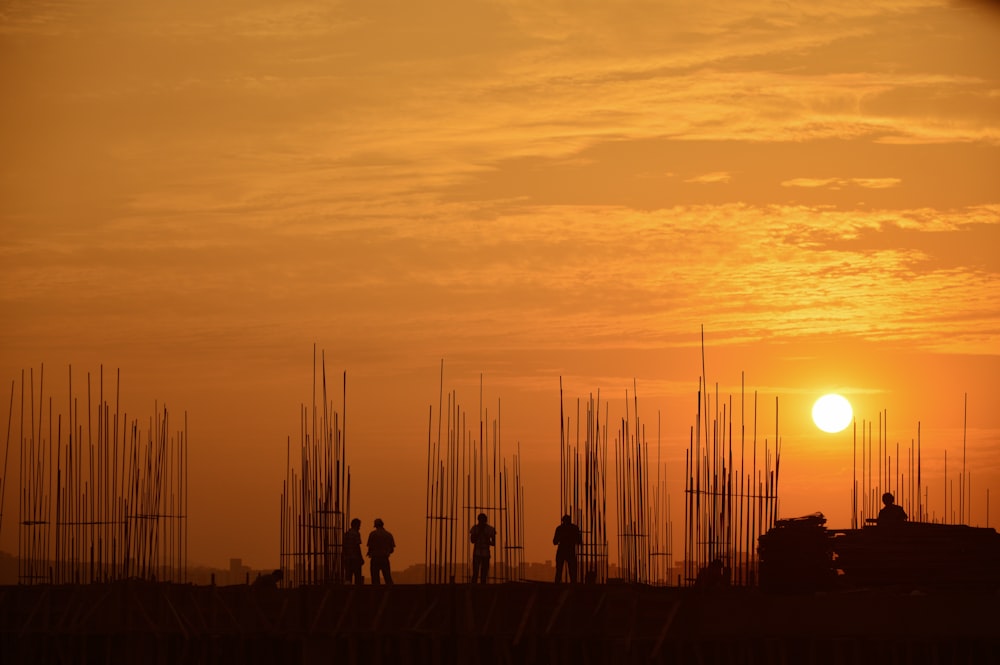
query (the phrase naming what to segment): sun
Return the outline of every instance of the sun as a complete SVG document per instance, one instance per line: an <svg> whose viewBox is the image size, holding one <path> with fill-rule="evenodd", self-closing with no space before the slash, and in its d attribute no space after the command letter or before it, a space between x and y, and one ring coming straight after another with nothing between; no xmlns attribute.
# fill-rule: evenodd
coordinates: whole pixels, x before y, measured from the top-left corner
<svg viewBox="0 0 1000 665"><path fill-rule="evenodd" d="M830 433L834 433L842 431L852 422L853 412L850 402L844 397L838 394L828 394L819 398L814 404L812 410L812 416L815 423L820 430Z"/></svg>

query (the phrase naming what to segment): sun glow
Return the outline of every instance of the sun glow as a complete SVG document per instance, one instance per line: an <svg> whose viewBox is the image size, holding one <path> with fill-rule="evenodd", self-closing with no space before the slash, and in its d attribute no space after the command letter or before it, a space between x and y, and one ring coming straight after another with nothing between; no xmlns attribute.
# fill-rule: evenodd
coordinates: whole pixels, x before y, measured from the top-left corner
<svg viewBox="0 0 1000 665"><path fill-rule="evenodd" d="M813 405L812 414L813 419L818 428L825 432L832 433L840 432L852 422L853 412L850 402L844 397L838 394L828 394L819 398Z"/></svg>

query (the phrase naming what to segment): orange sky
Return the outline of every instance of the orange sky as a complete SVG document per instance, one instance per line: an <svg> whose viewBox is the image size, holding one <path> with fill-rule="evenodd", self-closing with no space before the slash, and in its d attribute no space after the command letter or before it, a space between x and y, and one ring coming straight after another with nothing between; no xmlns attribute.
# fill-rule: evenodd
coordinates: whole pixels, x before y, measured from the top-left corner
<svg viewBox="0 0 1000 665"><path fill-rule="evenodd" d="M261 568L277 565L279 501L287 437L298 438L299 404L310 401L313 344L326 351L328 373L346 372L354 512L368 525L378 515L397 536L397 567L423 560L427 409L437 405L440 361L466 412L477 413L480 373L488 403L501 402L504 446L520 444L528 514L528 560L552 559L551 533L558 520L559 376L569 401L600 390L620 416L635 379L646 425L662 418L663 456L671 467L676 540L681 542L682 460L697 401L700 326L705 327L708 381L738 401L741 371L770 414L776 396L782 406L781 516L823 511L836 528L850 525L851 435L823 435L807 420L813 399L832 389L848 395L862 420L888 412L890 439L907 447L921 422L925 483L943 499L945 449L952 481L962 447L964 394L968 394L967 456L972 475L973 523L985 523L986 489L992 488L991 527L1000 519L1000 10L987 2L725 2L370 1L60 2L30 1L0 7L0 379L43 364L58 413L67 375L121 369L123 402L130 415L148 419L155 400L188 417L192 445L189 555L193 562L224 566L231 555ZM16 441L8 471L0 549L16 552Z"/></svg>

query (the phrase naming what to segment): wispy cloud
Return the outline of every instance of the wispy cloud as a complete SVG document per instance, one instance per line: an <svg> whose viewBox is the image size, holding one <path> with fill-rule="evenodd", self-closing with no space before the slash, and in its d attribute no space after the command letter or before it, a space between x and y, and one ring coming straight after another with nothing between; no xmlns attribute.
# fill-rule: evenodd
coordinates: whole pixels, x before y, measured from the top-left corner
<svg viewBox="0 0 1000 665"><path fill-rule="evenodd" d="M730 173L723 171L717 171L698 175L684 180L684 182L702 184L728 183L732 178Z"/></svg>
<svg viewBox="0 0 1000 665"><path fill-rule="evenodd" d="M820 188L840 189L851 186L874 189L884 189L899 186L902 181L898 178L794 178L782 182L780 186L787 187Z"/></svg>
<svg viewBox="0 0 1000 665"><path fill-rule="evenodd" d="M934 41L953 38L932 26L960 26L961 16L921 2L853 3L787 8L732 2L723 18L699 3L654 7L512 2L488 5L442 1L426 11L383 3L218 4L128 4L104 17L70 5L8 12L6 24L40 39L7 64L13 103L4 109L7 145L3 184L9 222L6 281L33 283L21 298L59 299L59 286L75 281L142 308L143 294L191 289L210 303L247 287L263 294L259 312L234 308L251 319L308 307L308 291L348 304L359 322L391 307L414 328L477 334L445 311L454 304L505 321L516 308L533 312L552 330L592 330L595 338L626 325L635 337L673 310L679 326L694 326L700 301L739 336L759 334L738 312L781 312L783 334L801 334L826 324L861 334L879 334L857 311L882 306L895 323L909 322L896 296L921 291L913 270L930 248L833 248L816 229L848 225L846 214L872 230L921 206L959 217L995 198L997 116L986 65L947 68L912 55ZM975 275L933 272L960 293L984 287ZM791 305L794 287L821 279L820 293L795 292L803 304ZM50 130L34 132L24 119L40 112ZM59 29L78 36L65 42L49 39ZM982 31L971 29L971 45L986 43ZM60 247L55 264L42 248ZM168 277L181 266L191 279Z"/></svg>

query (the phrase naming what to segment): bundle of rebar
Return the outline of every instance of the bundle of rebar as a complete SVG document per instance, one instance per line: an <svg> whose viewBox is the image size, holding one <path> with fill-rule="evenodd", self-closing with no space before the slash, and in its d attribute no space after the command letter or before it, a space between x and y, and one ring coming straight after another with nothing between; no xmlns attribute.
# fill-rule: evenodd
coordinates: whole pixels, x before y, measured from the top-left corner
<svg viewBox="0 0 1000 665"><path fill-rule="evenodd" d="M187 581L188 449L186 413L182 430L171 434L168 408L156 406L146 431L120 411L120 373L116 380L114 408L104 397L103 367L99 376L96 405L92 405L91 376L87 375L86 413L81 417L79 399L73 394L73 373L69 368L69 409L67 418L53 412L52 397L44 398L44 365L40 370L36 405L33 369L29 374L26 390L24 371L21 376L18 579L21 584L52 583L90 583L134 579L154 581Z"/></svg>
<svg viewBox="0 0 1000 665"><path fill-rule="evenodd" d="M780 450L778 398L775 398L775 434L773 444L765 438L760 450L757 438L757 394L754 392L752 449L747 460L744 417L744 389L741 381L739 459L734 461L733 412L731 395L728 404L721 404L716 386L714 413L704 378L704 359L703 377L699 379L698 403L695 426L691 428L685 475L685 538L684 577L687 584L696 583L700 571L717 569L728 583L743 586L758 584L757 540L777 521ZM744 469L749 460L750 470Z"/></svg>
<svg viewBox="0 0 1000 665"><path fill-rule="evenodd" d="M350 472L347 462L346 433L346 371L343 375L342 410L337 413L328 395L324 352L320 361L318 378L316 352L314 346L312 398L311 407L300 406L300 439L294 457L290 436L286 444L286 476L281 494L279 559L282 572L281 585L285 587L344 583L343 547L344 533L350 521ZM317 397L317 381L321 382L320 393ZM322 400L321 411L317 406L317 398ZM297 470L293 462L298 461Z"/></svg>
<svg viewBox="0 0 1000 665"><path fill-rule="evenodd" d="M657 435L657 455L656 474L651 505L652 513L649 538L650 548L650 568L649 583L656 585L670 585L675 581L671 579L673 568L673 525L667 479L667 466L661 459L660 416L658 412Z"/></svg>
<svg viewBox="0 0 1000 665"><path fill-rule="evenodd" d="M482 513L496 531L494 549L488 579L497 582L522 580L524 575L523 535L524 512L519 450L508 463L502 452L499 399L493 420L483 403L483 379L480 375L478 438L469 430L466 415L459 403L455 389L444 395L444 365L442 361L436 438L433 431L434 423L433 406L429 410L427 449L425 556L425 583L436 584L470 580L472 571L469 531Z"/></svg>
<svg viewBox="0 0 1000 665"><path fill-rule="evenodd" d="M577 398L575 441L570 441L569 433L573 424L564 412L562 378L560 378L560 515L569 515L573 523L580 528L582 539L578 549L578 566L585 581L606 582L609 574L609 557L607 527L607 490L608 416L606 403L603 425L600 414L600 391L596 397L591 394L586 404L585 422L581 414L581 401Z"/></svg>
<svg viewBox="0 0 1000 665"><path fill-rule="evenodd" d="M650 537L654 516L649 494L649 458L644 429L639 417L637 392L634 388L633 394L634 410L630 416L628 392L625 397L626 411L616 441L616 491L618 511L619 549L619 574L624 581L635 583L650 583L651 546Z"/></svg>
<svg viewBox="0 0 1000 665"><path fill-rule="evenodd" d="M663 585L669 583L671 563L671 527L665 468L659 460L659 439L656 467L651 467L644 427L639 418L635 382L633 382L632 407L626 390L626 412L614 442L614 490L616 511L619 579L629 582ZM560 434L560 508L581 530L582 540L577 554L584 581L607 582L610 570L607 517L608 403L604 404L604 425L600 413L600 391L588 398L585 415L581 416L581 401L577 400L575 441L570 441L569 432L574 426L563 410L562 382L560 378L561 429Z"/></svg>

